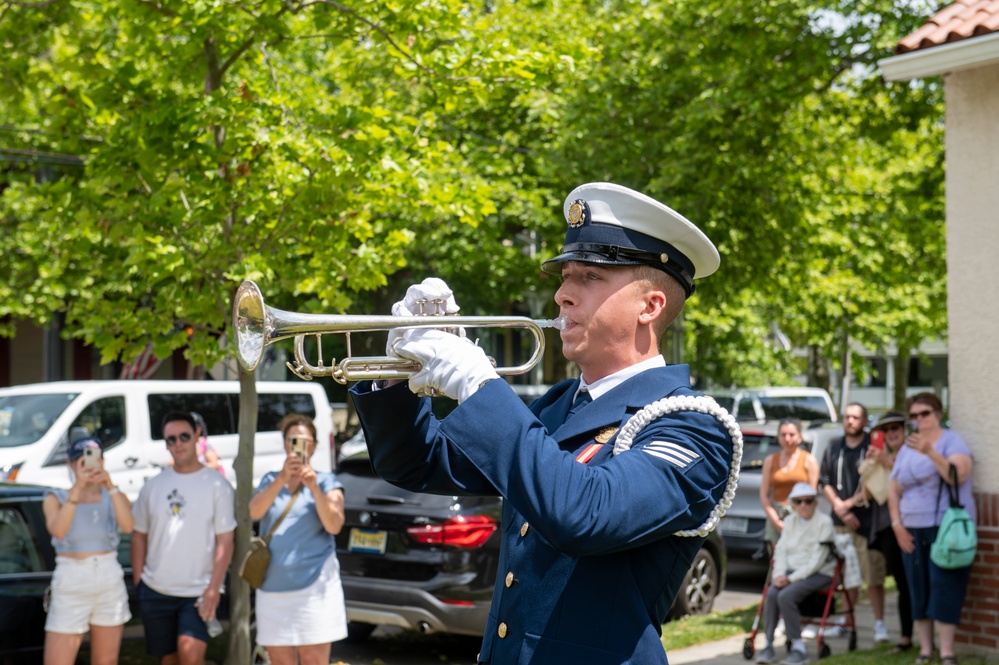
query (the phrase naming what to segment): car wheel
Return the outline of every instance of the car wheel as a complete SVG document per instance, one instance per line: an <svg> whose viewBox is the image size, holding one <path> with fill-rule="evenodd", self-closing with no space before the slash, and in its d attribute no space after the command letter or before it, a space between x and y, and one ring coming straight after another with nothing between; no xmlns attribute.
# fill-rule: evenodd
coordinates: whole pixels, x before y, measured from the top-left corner
<svg viewBox="0 0 999 665"><path fill-rule="evenodd" d="M709 550L702 547L697 553L685 577L672 611L673 617L678 617L693 614L698 615L710 613L714 600L719 591L720 581L719 566Z"/></svg>

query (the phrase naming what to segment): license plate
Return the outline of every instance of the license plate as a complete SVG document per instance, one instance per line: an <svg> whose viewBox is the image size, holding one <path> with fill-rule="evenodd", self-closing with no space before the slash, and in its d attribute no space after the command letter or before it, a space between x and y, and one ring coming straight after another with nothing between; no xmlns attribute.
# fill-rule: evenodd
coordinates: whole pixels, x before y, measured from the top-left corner
<svg viewBox="0 0 999 665"><path fill-rule="evenodd" d="M720 524L720 530L724 533L748 533L749 523L748 518L734 517L724 517Z"/></svg>
<svg viewBox="0 0 999 665"><path fill-rule="evenodd" d="M366 552L370 553L385 554L388 532L383 530L379 530L359 528L351 528L348 545L348 550L354 552Z"/></svg>

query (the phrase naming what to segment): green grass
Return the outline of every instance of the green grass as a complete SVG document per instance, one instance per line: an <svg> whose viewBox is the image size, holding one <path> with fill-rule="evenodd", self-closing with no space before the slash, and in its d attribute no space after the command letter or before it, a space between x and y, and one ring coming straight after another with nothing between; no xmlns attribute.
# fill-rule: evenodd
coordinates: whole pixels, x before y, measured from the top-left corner
<svg viewBox="0 0 999 665"><path fill-rule="evenodd" d="M662 643L667 652L749 633L758 604L752 606L723 612L713 612L706 615L688 616L663 625Z"/></svg>
<svg viewBox="0 0 999 665"><path fill-rule="evenodd" d="M892 655L887 653L891 646L882 646L877 648L858 650L851 652L834 653L821 661L822 665L912 665L915 656L918 652L914 650L906 653ZM968 656L959 656L960 665L985 665L989 663L993 664L997 661L981 656ZM933 662L939 665L939 657Z"/></svg>

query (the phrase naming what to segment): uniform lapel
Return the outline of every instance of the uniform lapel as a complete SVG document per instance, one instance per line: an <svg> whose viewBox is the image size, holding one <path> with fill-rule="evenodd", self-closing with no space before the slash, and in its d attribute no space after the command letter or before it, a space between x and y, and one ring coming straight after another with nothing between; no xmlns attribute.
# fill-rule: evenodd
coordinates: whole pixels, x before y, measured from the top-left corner
<svg viewBox="0 0 999 665"><path fill-rule="evenodd" d="M678 388L689 386L689 368L685 365L673 365L665 367L648 370L628 380L594 401L566 422L565 418L579 382L573 382L559 398L543 411L540 418L553 437L560 442L601 429L609 425L621 425L629 414L652 402L667 396Z"/></svg>

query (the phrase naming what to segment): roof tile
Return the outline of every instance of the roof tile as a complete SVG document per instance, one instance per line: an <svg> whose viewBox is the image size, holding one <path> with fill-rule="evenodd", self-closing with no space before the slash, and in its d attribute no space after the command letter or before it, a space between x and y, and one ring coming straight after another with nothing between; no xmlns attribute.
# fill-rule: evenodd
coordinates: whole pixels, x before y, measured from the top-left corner
<svg viewBox="0 0 999 665"><path fill-rule="evenodd" d="M937 13L924 25L901 40L895 50L896 55L982 35L999 32L999 0L958 0Z"/></svg>

